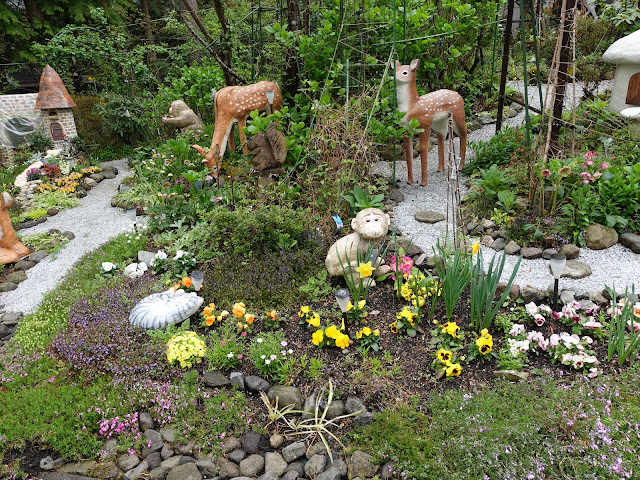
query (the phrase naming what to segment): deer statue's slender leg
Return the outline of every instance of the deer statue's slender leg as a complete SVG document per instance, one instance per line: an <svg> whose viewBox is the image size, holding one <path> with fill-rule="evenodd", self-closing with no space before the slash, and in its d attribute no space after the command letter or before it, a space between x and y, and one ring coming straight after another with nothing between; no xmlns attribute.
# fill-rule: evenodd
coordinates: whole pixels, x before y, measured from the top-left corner
<svg viewBox="0 0 640 480"><path fill-rule="evenodd" d="M404 142L405 156L407 164L407 183L412 185L413 181L413 167L412 163L413 161L413 157L412 140L407 136L404 137Z"/></svg>
<svg viewBox="0 0 640 480"><path fill-rule="evenodd" d="M430 128L425 128L424 132L419 134L420 142L421 173L421 186L426 186L428 178L428 151L429 147Z"/></svg>
<svg viewBox="0 0 640 480"><path fill-rule="evenodd" d="M246 136L244 130L244 129L246 125L246 118L247 117L238 119L238 125L240 141L241 142L243 154L248 155L248 149L246 143Z"/></svg>

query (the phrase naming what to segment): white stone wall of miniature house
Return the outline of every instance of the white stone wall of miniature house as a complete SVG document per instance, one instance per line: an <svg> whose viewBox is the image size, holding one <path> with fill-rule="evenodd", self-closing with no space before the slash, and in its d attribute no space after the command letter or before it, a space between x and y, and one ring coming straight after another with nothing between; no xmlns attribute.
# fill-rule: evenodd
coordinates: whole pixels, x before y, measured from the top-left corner
<svg viewBox="0 0 640 480"><path fill-rule="evenodd" d="M77 136L77 132L72 109L76 105L66 89L62 80L55 70L47 64L42 73L40 81L40 90L37 95L36 104L36 108L40 109L44 121L45 131L52 139L57 146L58 146Z"/></svg>
<svg viewBox="0 0 640 480"><path fill-rule="evenodd" d="M610 103L610 109L614 112L619 113L628 108L636 107L640 107L640 30L635 32L620 39L612 44L603 55L603 60L607 63L614 64L616 67Z"/></svg>

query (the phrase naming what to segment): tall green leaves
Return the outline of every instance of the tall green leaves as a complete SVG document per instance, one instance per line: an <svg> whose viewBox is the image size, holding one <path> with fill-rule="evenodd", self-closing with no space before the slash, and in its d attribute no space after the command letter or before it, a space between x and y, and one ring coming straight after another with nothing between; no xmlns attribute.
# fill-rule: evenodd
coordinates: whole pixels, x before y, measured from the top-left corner
<svg viewBox="0 0 640 480"><path fill-rule="evenodd" d="M442 297L445 305L447 321L451 320L454 308L471 279L472 272L470 260L462 251L457 249L452 252L449 251L438 243L436 249L443 261L436 261L436 266L442 286Z"/></svg>
<svg viewBox="0 0 640 480"><path fill-rule="evenodd" d="M631 363L634 361L636 351L640 346L640 329L635 330L636 323L633 316L634 306L633 302L627 299L625 290L625 297L618 304L615 289L608 289L612 302L612 308L611 321L609 325L608 360L610 362L616 353L618 356L618 364L622 366L628 357ZM627 334L627 327L631 326L631 333ZM632 289L632 296L635 294L634 289Z"/></svg>

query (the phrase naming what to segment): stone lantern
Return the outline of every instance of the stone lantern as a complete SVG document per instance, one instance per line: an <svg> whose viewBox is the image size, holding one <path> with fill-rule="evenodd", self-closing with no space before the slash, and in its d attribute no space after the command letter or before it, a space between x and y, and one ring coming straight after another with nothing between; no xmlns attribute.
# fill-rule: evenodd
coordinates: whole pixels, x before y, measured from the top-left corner
<svg viewBox="0 0 640 480"><path fill-rule="evenodd" d="M36 109L40 109L44 123L45 131L52 139L57 146L77 136L77 133L72 109L76 105L67 90L61 78L58 74L51 66L47 65L42 73L39 86L39 92L36 101Z"/></svg>

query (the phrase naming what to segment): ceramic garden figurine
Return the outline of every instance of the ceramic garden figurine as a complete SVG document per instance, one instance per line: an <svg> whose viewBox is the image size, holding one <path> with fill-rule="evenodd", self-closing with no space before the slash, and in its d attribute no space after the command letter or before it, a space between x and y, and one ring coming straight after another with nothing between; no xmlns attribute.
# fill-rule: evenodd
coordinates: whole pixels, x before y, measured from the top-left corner
<svg viewBox="0 0 640 480"><path fill-rule="evenodd" d="M13 199L7 191L0 194L0 264L6 264L16 262L21 258L29 254L30 250L19 241L16 233L12 225L8 209L13 203Z"/></svg>
<svg viewBox="0 0 640 480"><path fill-rule="evenodd" d="M330 247L325 261L325 265L328 271L331 276L343 276L344 273L341 264L346 268L354 267L358 267L358 257L363 262L367 252L372 248L378 248L386 236L390 222L390 216L379 209L375 208L366 208L359 212L352 221L351 225L353 232L339 239Z"/></svg>
<svg viewBox="0 0 640 480"><path fill-rule="evenodd" d="M205 156L205 161L216 179L218 177L222 158L225 152L228 141L231 134L233 125L237 122L239 129L240 141L244 144L246 139L244 131L247 116L254 110L264 111L279 110L282 105L282 97L277 83L269 81L262 81L248 86L228 86L217 92L214 97L215 123L211 146L207 153L200 145L192 145L200 154ZM235 147L231 136L230 150L235 152ZM243 154L248 154L247 146L243 144ZM271 105L267 95L273 95L272 103Z"/></svg>
<svg viewBox="0 0 640 480"><path fill-rule="evenodd" d="M183 132L192 130L194 131L200 129L202 126L202 122L196 113L182 100L173 100L169 109L169 115L162 118L162 122L182 129Z"/></svg>
<svg viewBox="0 0 640 480"><path fill-rule="evenodd" d="M252 160L256 171L259 176L267 176L270 174L279 174L283 173L282 164L284 163L287 153L286 140L283 133L279 131L275 122L273 122L266 128L266 133L260 132L248 140L247 146L249 154L254 156Z"/></svg>
<svg viewBox="0 0 640 480"><path fill-rule="evenodd" d="M402 65L396 60L397 107L399 111L407 113L403 120L407 124L411 119L417 118L421 127L424 131L419 134L420 144L421 170L421 185L426 187L427 181L428 144L431 130L434 130L438 139L438 153L439 161L437 171L444 171L444 141L448 132L448 122L450 115L453 121L453 128L460 138L460 159L459 169L463 168L466 153L467 131L465 119L464 99L456 92L444 89L418 96L416 84L416 74L419 64L419 60L412 60L410 65ZM413 154L411 139L405 136L404 142L409 184L413 183L413 170L412 166Z"/></svg>

